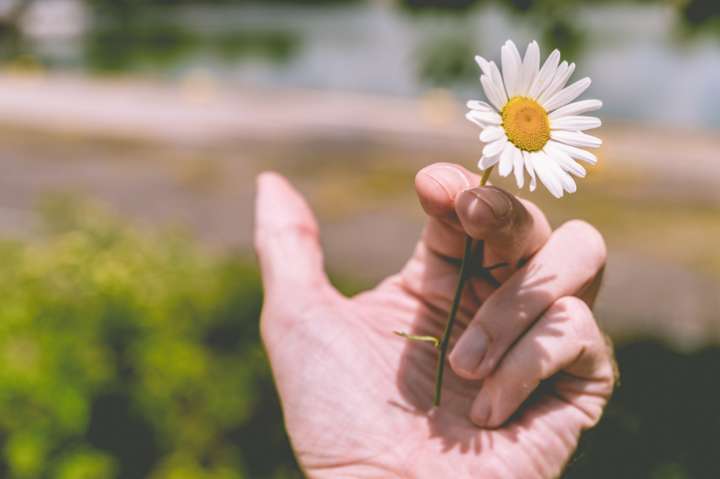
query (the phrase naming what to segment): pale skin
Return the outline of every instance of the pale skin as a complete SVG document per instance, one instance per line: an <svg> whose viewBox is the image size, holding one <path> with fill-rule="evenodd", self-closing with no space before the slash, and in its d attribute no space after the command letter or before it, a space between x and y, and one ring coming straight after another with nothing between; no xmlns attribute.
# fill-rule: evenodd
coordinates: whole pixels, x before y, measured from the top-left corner
<svg viewBox="0 0 720 479"><path fill-rule="evenodd" d="M256 209L256 243L266 296L261 321L262 337L269 356L293 449L306 476L313 478L558 478L577 445L581 433L597 423L612 392L616 374L611 349L590 312L607 254L601 235L587 223L573 220L552 231L543 213L533 204L494 187L477 187L480 177L457 165L440 162L418 172L415 184L420 203L428 216L426 226L405 267L370 290L348 299L333 289L324 272L317 223L308 205L283 177L270 172L259 176ZM492 271L502 285L497 289L476 274L469 279L452 336L440 407L432 408L437 350L429 343L412 342L393 334L393 330L440 337L454 292L465 233L485 241L485 266L502 262L511 265Z"/></svg>

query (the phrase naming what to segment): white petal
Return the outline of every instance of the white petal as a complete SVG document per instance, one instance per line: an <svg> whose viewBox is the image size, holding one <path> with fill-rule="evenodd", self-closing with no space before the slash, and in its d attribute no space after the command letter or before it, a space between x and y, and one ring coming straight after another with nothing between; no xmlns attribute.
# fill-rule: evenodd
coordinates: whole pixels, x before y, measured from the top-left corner
<svg viewBox="0 0 720 479"><path fill-rule="evenodd" d="M502 77L497 66L494 62L487 60L480 56L476 56L475 59L483 73L487 77L494 87L495 94L499 101L500 106L497 106L498 110L507 102L507 97ZM487 88L486 90L486 96L487 94Z"/></svg>
<svg viewBox="0 0 720 479"><path fill-rule="evenodd" d="M505 177L509 175L512 170L513 166L513 159L512 154L515 147L511 142L507 142L504 147L500 156L500 160L498 172L501 177Z"/></svg>
<svg viewBox="0 0 720 479"><path fill-rule="evenodd" d="M481 83L483 87L485 93L488 99L497 110L501 111L505 103L502 99L502 97L499 92L498 92L494 83L487 75L481 75Z"/></svg>
<svg viewBox="0 0 720 479"><path fill-rule="evenodd" d="M517 91L517 86L521 71L522 61L516 46L511 40L508 40L501 49L501 57L502 71L506 89L509 97L515 96Z"/></svg>
<svg viewBox="0 0 720 479"><path fill-rule="evenodd" d="M564 117L551 121L551 129L559 129L566 130L581 131L600 127L602 123L599 118L586 116L564 116Z"/></svg>
<svg viewBox="0 0 720 479"><path fill-rule="evenodd" d="M483 171L489 168L497 163L499 159L499 155L495 155L497 156L489 157L484 156L479 160L478 164L478 168Z"/></svg>
<svg viewBox="0 0 720 479"><path fill-rule="evenodd" d="M506 138L501 138L485 145L483 149L483 156L487 156L489 157L499 155L505 146L508 142Z"/></svg>
<svg viewBox="0 0 720 479"><path fill-rule="evenodd" d="M567 155L563 155L556 158L560 167L565 171L572 174L578 177L583 178L588 174L585 168Z"/></svg>
<svg viewBox="0 0 720 479"><path fill-rule="evenodd" d="M575 175L575 176L584 177L586 176L586 169L576 162L565 152L561 149L555 146L556 142L549 142L545 145L544 150L549 157L555 160L562 169Z"/></svg>
<svg viewBox="0 0 720 479"><path fill-rule="evenodd" d="M556 176L552 165L551 164L552 160L550 160L544 152L534 152L529 156L533 164L533 168L541 181L552 195L560 199L563 195L563 187L560 181Z"/></svg>
<svg viewBox="0 0 720 479"><path fill-rule="evenodd" d="M597 157L592 153L588 151L569 145L550 140L546 145L562 150L572 158L578 159L593 165L597 164Z"/></svg>
<svg viewBox="0 0 720 479"><path fill-rule="evenodd" d="M495 125L500 125L503 119L496 113L494 111L488 112L478 110L474 110L469 112L465 115L468 120L484 128L488 126Z"/></svg>
<svg viewBox="0 0 720 479"><path fill-rule="evenodd" d="M539 95L538 100L541 104L542 103L550 98L563 88L574 71L575 67L574 63L569 65L565 62L562 62L557 71L552 81L546 90Z"/></svg>
<svg viewBox="0 0 720 479"><path fill-rule="evenodd" d="M532 41L527 47L521 71L521 78L517 89L519 95L527 95L528 90L538 74L539 70L539 55L540 57L538 42Z"/></svg>
<svg viewBox="0 0 720 479"><path fill-rule="evenodd" d="M550 81L546 87L539 95L536 99L540 102L550 97L555 92L561 88L557 87L567 72L569 67L567 61L562 61L557 68L553 77Z"/></svg>
<svg viewBox="0 0 720 479"><path fill-rule="evenodd" d="M495 86L497 91L501 98L503 106L508 100L503 80L499 70L497 66L494 62L490 62L490 66L489 66L491 74L490 76Z"/></svg>
<svg viewBox="0 0 720 479"><path fill-rule="evenodd" d="M528 94L532 98L537 98L542 91L547 87L552 80L557 69L560 58L560 53L556 48L549 56L543 65L530 88Z"/></svg>
<svg viewBox="0 0 720 479"><path fill-rule="evenodd" d="M513 168L517 186L518 188L522 188L524 184L524 162L523 158L522 151L513 145L512 146Z"/></svg>
<svg viewBox="0 0 720 479"><path fill-rule="evenodd" d="M503 138L505 138L505 132L503 128L498 126L491 126L486 128L480 133L479 138L482 142L487 143Z"/></svg>
<svg viewBox="0 0 720 479"><path fill-rule="evenodd" d="M603 106L601 100L591 99L589 100L585 100L574 102L559 108L551 113L548 117L553 120L566 116L577 115L599 109Z"/></svg>
<svg viewBox="0 0 720 479"><path fill-rule="evenodd" d="M466 103L467 107L472 110L487 111L494 112L496 111L492 106L487 103L483 101L477 100L471 100Z"/></svg>
<svg viewBox="0 0 720 479"><path fill-rule="evenodd" d="M548 157L548 164L551 170L555 176L561 184L564 190L570 193L576 192L577 188L576 184L574 180L567 172L562 169L559 165L553 158Z"/></svg>
<svg viewBox="0 0 720 479"><path fill-rule="evenodd" d="M568 69L563 80L559 88L563 88L566 84L567 82L574 72L576 68L576 64L574 63L570 63L568 67Z"/></svg>
<svg viewBox="0 0 720 479"><path fill-rule="evenodd" d="M533 164L530 155L530 153L525 151L521 151L524 163L530 177L530 181L529 188L531 192L535 191L537 185L536 176L534 170Z"/></svg>
<svg viewBox="0 0 720 479"><path fill-rule="evenodd" d="M580 132L561 130L551 130L551 138L555 140L572 146L583 147L598 147L602 145L602 140L596 137Z"/></svg>
<svg viewBox="0 0 720 479"><path fill-rule="evenodd" d="M489 61L485 59L481 56L476 54L475 59L475 60L478 65L481 69L483 73L484 74L489 75Z"/></svg>
<svg viewBox="0 0 720 479"><path fill-rule="evenodd" d="M566 105L574 100L584 92L591 84L591 80L589 77L585 77L558 92L543 103L543 105L547 111L552 111L558 108Z"/></svg>

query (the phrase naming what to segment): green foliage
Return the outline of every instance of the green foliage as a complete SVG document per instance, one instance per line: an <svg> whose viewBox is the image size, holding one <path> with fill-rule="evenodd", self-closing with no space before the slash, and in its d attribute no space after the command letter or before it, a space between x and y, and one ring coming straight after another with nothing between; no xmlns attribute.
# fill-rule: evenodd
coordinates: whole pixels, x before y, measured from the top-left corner
<svg viewBox="0 0 720 479"><path fill-rule="evenodd" d="M267 365L258 339L257 322L262 297L256 270L236 258L218 259L203 254L177 235L145 235L116 223L97 211L63 203L49 210L47 239L30 243L5 243L0 246L0 400L0 477L78 479L151 477L155 479L231 479L247 477L291 477L296 470L285 436Z"/></svg>
<svg viewBox="0 0 720 479"><path fill-rule="evenodd" d="M58 463L55 474L58 479L100 479L115 476L116 468L113 459L109 455L94 451L81 450L76 452L71 452Z"/></svg>

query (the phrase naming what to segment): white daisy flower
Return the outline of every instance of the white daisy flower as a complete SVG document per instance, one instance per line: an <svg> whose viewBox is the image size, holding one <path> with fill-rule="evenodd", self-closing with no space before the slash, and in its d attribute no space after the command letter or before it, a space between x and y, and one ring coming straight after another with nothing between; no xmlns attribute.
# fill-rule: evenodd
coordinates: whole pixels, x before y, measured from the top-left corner
<svg viewBox="0 0 720 479"><path fill-rule="evenodd" d="M467 118L482 128L479 138L485 145L478 165L481 171L499 163L498 171L501 176L507 176L513 171L519 189L524 186L524 169L530 177L530 191L536 190L536 176L555 197L562 198L564 191L571 193L576 191L576 185L572 175L584 178L586 171L576 160L592 164L597 162L596 156L585 149L599 147L602 143L600 139L582 132L602 125L600 119L581 114L598 109L603 105L600 100L575 101L592 83L587 77L565 86L575 68L575 63L560 62L560 51L554 50L540 68L540 46L534 41L529 44L522 60L513 41L508 40L501 50L502 75L496 64L479 56L474 57L482 71L480 80L489 103L475 100L468 102Z"/></svg>

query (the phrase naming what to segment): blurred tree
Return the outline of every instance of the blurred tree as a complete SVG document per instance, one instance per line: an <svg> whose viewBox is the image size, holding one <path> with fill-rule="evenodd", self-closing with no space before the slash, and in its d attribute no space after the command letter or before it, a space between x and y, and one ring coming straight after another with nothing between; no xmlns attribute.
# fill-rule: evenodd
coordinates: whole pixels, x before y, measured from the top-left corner
<svg viewBox="0 0 720 479"><path fill-rule="evenodd" d="M561 50L564 58L572 60L579 57L586 45L587 40L583 31L576 26L573 20L579 8L590 5L602 6L610 4L649 3L664 4L666 0L414 0L400 0L400 4L407 10L414 13L425 12L454 12L458 15L463 15L469 8L477 8L492 3L503 6L520 20L531 20L533 29L542 32L543 47L549 49L557 48ZM428 46L421 47L420 76L431 83L463 82L475 78L469 71L470 62L461 60L460 56L475 50L474 46L455 37L449 39L443 39ZM671 3L678 11L678 18L682 19L688 32L695 33L706 27L715 28L720 33L720 0L682 0Z"/></svg>
<svg viewBox="0 0 720 479"><path fill-rule="evenodd" d="M692 27L705 26L714 23L720 31L720 2L716 0L685 0L678 2L683 18L688 25Z"/></svg>
<svg viewBox="0 0 720 479"><path fill-rule="evenodd" d="M163 11L152 8L171 4L176 2L125 0L110 2L99 0L91 0L95 19L85 39L84 45L85 61L93 70L106 73L146 70L167 72L187 58L199 54L227 62L246 57L256 57L275 62L284 62L296 52L302 40L292 32L281 30L253 29L241 29L226 31L199 31L171 18Z"/></svg>

